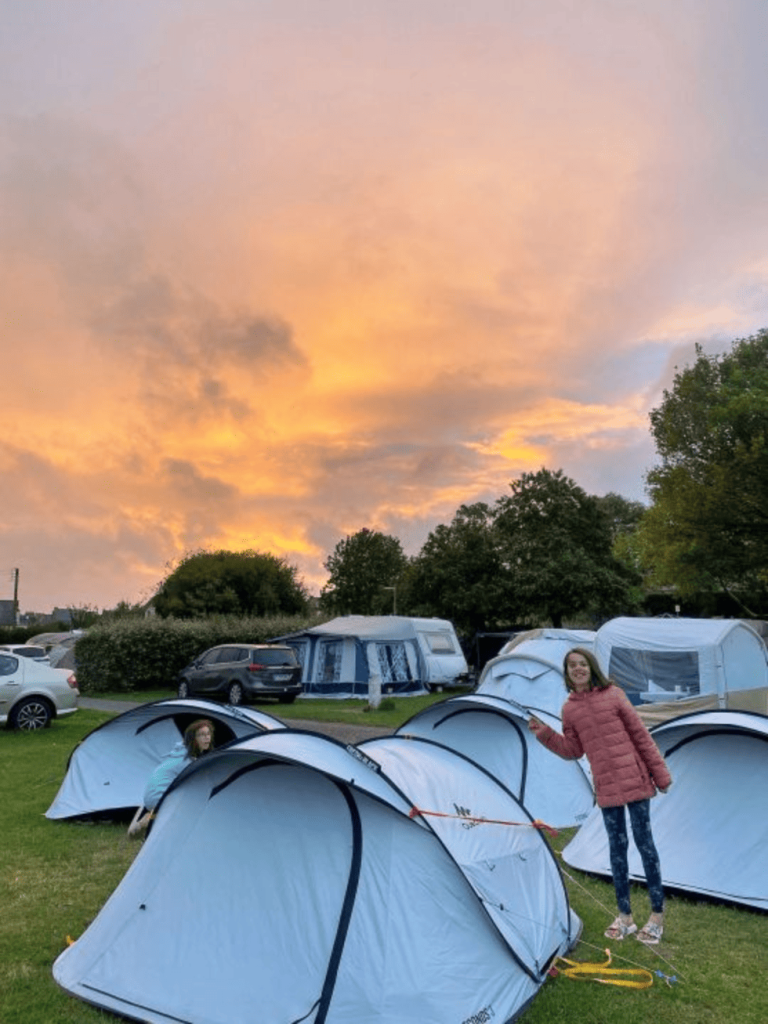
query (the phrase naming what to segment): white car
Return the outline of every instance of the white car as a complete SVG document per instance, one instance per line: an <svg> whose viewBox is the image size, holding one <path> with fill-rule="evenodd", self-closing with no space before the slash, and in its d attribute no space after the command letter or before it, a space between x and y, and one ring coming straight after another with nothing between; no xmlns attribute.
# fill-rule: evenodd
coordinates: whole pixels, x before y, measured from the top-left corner
<svg viewBox="0 0 768 1024"><path fill-rule="evenodd" d="M68 670L54 668L28 657L20 656L10 651L0 650L0 723L15 729L34 730L49 726L54 718L76 712L79 694L75 674Z"/></svg>
<svg viewBox="0 0 768 1024"><path fill-rule="evenodd" d="M41 646L26 644L5 644L0 646L0 653L5 651L43 663L50 664L50 658L45 649Z"/></svg>

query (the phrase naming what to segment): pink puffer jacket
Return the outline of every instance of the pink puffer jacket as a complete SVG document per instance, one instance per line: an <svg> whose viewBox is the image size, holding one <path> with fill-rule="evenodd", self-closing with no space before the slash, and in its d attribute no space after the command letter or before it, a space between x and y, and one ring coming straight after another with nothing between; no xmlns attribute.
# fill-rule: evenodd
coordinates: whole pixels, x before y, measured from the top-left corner
<svg viewBox="0 0 768 1024"><path fill-rule="evenodd" d="M563 736L545 725L536 736L549 749L565 759L576 759L586 754L592 770L597 802L600 807L616 806L656 796L656 789L666 789L671 783L671 775L653 739L622 689L612 683L608 688L570 694L562 709Z"/></svg>

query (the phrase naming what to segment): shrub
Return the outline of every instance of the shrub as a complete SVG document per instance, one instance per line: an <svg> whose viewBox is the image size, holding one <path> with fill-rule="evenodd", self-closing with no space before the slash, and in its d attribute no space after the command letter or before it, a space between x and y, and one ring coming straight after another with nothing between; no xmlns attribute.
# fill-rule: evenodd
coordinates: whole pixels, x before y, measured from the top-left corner
<svg viewBox="0 0 768 1024"><path fill-rule="evenodd" d="M75 648L76 672L79 687L82 693L127 692L175 688L177 673L206 649L221 643L263 643L274 637L303 629L313 623L306 617L282 617L260 618L232 616L212 616L207 618L188 620L150 618L146 619L122 619L112 623L96 625L77 641Z"/></svg>
<svg viewBox="0 0 768 1024"><path fill-rule="evenodd" d="M39 623L27 626L0 626L0 643L5 644L22 644L26 643L33 637L43 633L66 632L68 627L62 623L58 622L51 622L44 625L39 624Z"/></svg>

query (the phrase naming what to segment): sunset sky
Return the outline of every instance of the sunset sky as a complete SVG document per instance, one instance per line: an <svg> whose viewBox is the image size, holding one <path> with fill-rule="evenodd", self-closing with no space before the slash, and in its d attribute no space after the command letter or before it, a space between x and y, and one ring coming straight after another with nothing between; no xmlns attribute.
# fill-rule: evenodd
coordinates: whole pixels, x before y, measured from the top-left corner
<svg viewBox="0 0 768 1024"><path fill-rule="evenodd" d="M768 324L768 4L761 0L230 0L0 0L0 294L4 377L0 469L0 598L12 598L12 570L18 567L21 610L144 601L183 552L202 547L269 551L295 564L313 594L326 582L323 562L341 538L366 526L398 537L409 555L464 502L494 501L525 471L560 468L588 492L645 499L644 476L656 459L647 417L698 343L715 353Z"/></svg>

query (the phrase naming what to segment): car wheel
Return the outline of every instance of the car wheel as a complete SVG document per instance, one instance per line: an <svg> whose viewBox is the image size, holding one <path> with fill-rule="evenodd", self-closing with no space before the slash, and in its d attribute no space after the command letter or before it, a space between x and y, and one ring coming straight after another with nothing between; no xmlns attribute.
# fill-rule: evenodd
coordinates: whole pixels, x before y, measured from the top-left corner
<svg viewBox="0 0 768 1024"><path fill-rule="evenodd" d="M181 680L178 685L178 697L181 699L188 699L190 696L190 687L188 681L184 680Z"/></svg>
<svg viewBox="0 0 768 1024"><path fill-rule="evenodd" d="M228 702L232 705L240 705L243 700L243 686L238 682L234 682L230 684L228 691Z"/></svg>
<svg viewBox="0 0 768 1024"><path fill-rule="evenodd" d="M279 700L280 704L292 704L296 698L296 694L289 695L280 695Z"/></svg>
<svg viewBox="0 0 768 1024"><path fill-rule="evenodd" d="M10 715L10 724L13 729L28 731L38 730L48 727L52 719L52 710L48 702L40 698L29 697L21 701L15 706Z"/></svg>

